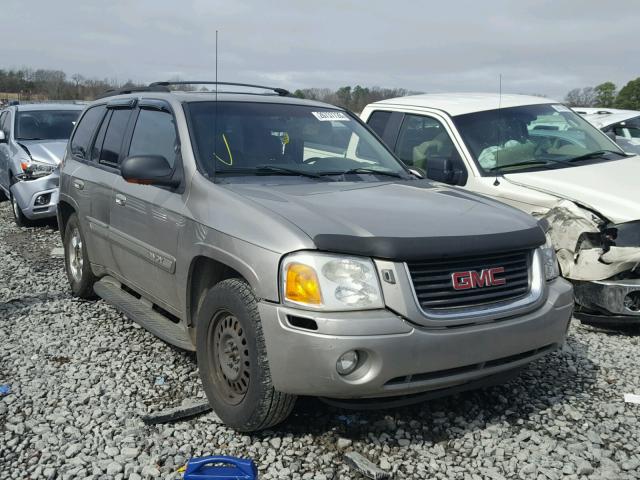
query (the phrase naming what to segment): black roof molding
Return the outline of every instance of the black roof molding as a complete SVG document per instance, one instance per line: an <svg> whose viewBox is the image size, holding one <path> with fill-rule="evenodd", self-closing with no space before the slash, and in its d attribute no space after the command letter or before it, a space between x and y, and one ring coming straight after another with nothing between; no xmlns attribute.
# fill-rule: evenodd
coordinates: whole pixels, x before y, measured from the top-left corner
<svg viewBox="0 0 640 480"><path fill-rule="evenodd" d="M171 85L218 85L235 86L253 88L272 91L280 96L287 96L291 93L287 90L282 88L265 86L261 85L230 82L202 81L165 81L161 82L154 82L149 85L149 87L163 87L167 88ZM240 92L232 92L236 94ZM228 91L223 93L229 93Z"/></svg>

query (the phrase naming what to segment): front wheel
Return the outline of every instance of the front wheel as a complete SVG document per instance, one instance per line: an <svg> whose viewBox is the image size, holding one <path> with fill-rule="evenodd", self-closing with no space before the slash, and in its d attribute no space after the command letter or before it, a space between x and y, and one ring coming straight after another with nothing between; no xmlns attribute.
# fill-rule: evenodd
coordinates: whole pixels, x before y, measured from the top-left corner
<svg viewBox="0 0 640 480"><path fill-rule="evenodd" d="M33 226L34 222L25 216L14 195L10 192L10 200L13 214L15 223L18 227L28 227Z"/></svg>
<svg viewBox="0 0 640 480"><path fill-rule="evenodd" d="M268 428L281 422L289 416L295 404L296 396L276 391L272 384L256 297L248 284L241 279L228 279L219 283L208 291L198 311L196 335L197 358L200 375L207 397L213 409L226 424L239 431L249 432Z"/></svg>

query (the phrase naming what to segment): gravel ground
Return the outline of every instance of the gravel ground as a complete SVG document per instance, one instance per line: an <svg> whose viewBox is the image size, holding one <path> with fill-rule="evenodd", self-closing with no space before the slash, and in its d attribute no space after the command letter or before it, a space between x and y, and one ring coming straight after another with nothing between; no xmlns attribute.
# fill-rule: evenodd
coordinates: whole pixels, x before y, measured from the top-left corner
<svg viewBox="0 0 640 480"><path fill-rule="evenodd" d="M574 323L567 347L529 366L519 378L502 386L406 408L372 412L340 411L311 399L301 399L289 421L275 429L252 435L240 435L220 424L213 413L170 425L144 426L139 415L204 396L198 380L195 356L168 346L122 316L102 301L81 301L70 297L61 259L49 256L52 248L61 246L58 232L46 226L21 230L11 223L7 202L0 205L0 384L11 383L11 393L0 400L0 478L101 479L179 478L175 470L193 455L222 454L252 457L260 467L260 478L346 479L359 477L341 461L344 451L356 450L398 478L429 479L623 479L640 478L640 405L623 403L623 393L640 393L638 332L603 332Z"/></svg>

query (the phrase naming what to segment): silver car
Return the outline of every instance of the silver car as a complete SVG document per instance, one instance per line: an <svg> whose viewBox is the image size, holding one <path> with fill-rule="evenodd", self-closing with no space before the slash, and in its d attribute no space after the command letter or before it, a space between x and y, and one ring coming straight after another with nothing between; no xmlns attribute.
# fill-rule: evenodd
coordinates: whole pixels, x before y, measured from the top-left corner
<svg viewBox="0 0 640 480"><path fill-rule="evenodd" d="M10 200L16 224L20 226L28 226L35 220L55 217L58 198L58 182L59 178L57 168L62 158L69 137L83 106L71 104L28 104L11 106L0 112L0 196Z"/></svg>
<svg viewBox="0 0 640 480"><path fill-rule="evenodd" d="M210 403L222 420L238 430L249 431L273 426L288 416L298 395L319 396L334 404L358 408L402 404L508 380L528 363L563 345L574 305L571 285L558 276L556 255L534 218L490 199L423 179L403 165L357 117L333 105L291 98L281 89L243 93L178 92L161 83L142 90L117 92L90 105L79 121L62 164L58 218L64 244L67 275L74 295L86 298L96 293L156 335L177 347L196 351L201 379Z"/></svg>

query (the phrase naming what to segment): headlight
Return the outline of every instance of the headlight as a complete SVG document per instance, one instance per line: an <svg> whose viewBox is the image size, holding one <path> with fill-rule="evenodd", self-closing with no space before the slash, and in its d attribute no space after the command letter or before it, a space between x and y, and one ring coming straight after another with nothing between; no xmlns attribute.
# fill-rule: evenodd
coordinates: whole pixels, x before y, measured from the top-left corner
<svg viewBox="0 0 640 480"><path fill-rule="evenodd" d="M56 166L49 164L40 162L33 160L29 160L31 161L21 163L21 167L24 174L27 178L38 178L46 176L50 174L55 170Z"/></svg>
<svg viewBox="0 0 640 480"><path fill-rule="evenodd" d="M555 279L559 276L559 269L558 262L554 246L553 245L549 236L547 235L547 239L545 245L539 248L542 255L541 254L545 276L547 281Z"/></svg>
<svg viewBox="0 0 640 480"><path fill-rule="evenodd" d="M283 298L286 303L300 305L308 308L333 311L374 309L383 307L382 295L375 267L371 259L358 257L342 256L312 252L299 252L287 256L282 263L281 277L283 284Z"/></svg>

